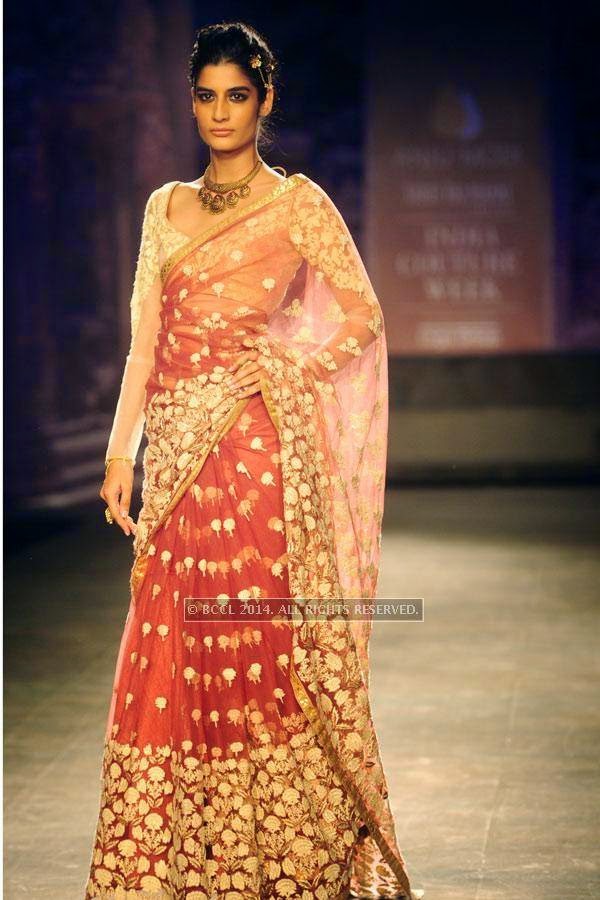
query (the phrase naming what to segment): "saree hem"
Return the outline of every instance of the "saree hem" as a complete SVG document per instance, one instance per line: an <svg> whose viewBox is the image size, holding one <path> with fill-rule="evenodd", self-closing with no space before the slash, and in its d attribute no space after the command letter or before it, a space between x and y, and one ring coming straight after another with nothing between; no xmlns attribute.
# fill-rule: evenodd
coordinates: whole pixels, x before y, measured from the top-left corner
<svg viewBox="0 0 600 900"><path fill-rule="evenodd" d="M129 890L125 889L121 890L110 889L89 895L89 900L123 900L174 900L176 895L169 891L149 891ZM329 898L332 900L362 900L364 900L347 889ZM210 894L206 893L206 900L211 900L220 896L219 892ZM413 900L403 895L392 899L395 900Z"/></svg>

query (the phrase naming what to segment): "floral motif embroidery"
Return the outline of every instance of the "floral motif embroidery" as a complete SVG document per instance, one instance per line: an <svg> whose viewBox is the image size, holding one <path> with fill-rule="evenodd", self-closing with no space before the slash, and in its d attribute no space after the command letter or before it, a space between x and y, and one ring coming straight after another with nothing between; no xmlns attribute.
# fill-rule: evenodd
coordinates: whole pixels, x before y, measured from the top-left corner
<svg viewBox="0 0 600 900"><path fill-rule="evenodd" d="M346 224L332 202L323 191L310 182L300 190L292 202L288 230L290 240L300 253L313 267L315 280L319 284L327 283L337 291L327 309L326 316L328 320L340 323L340 328L324 345L316 349L310 356L322 367L316 374L327 378L326 372L337 372L382 333L383 323L381 309Z"/></svg>
<svg viewBox="0 0 600 900"><path fill-rule="evenodd" d="M360 828L355 811L306 722L291 716L284 721L290 733L287 746L267 741L241 756L244 744L231 743L233 758L221 759L185 740L178 749L170 745L140 748L112 739L106 745L103 766L102 806L105 818L99 823L93 873L87 885L86 898L146 898L209 899L218 888L232 898L291 897L304 885L302 896L321 900L340 895L348 886L348 859ZM174 866L164 861L174 832L187 835ZM198 797L204 797L204 808L198 820ZM318 832L313 825L318 820L322 824Z"/></svg>

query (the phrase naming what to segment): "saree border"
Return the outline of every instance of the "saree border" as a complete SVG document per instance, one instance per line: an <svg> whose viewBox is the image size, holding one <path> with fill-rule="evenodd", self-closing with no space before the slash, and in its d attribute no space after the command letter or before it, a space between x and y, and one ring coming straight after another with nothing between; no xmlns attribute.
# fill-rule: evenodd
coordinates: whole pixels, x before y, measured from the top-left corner
<svg viewBox="0 0 600 900"><path fill-rule="evenodd" d="M258 209L302 183L308 181L308 177L302 173L295 173L276 185L273 189L241 209L235 210L223 219L191 238L166 258L160 269L160 275L163 287L168 275L174 266L193 250L214 235L227 228L245 215Z"/></svg>
<svg viewBox="0 0 600 900"><path fill-rule="evenodd" d="M406 892L406 897L398 900L413 900L410 882L404 866L390 849L377 824L367 810L360 794L351 779L347 779L338 763L338 753L330 740L323 722L296 671L292 653L290 661L290 677L293 689L297 699L314 732L315 737L322 741L329 756L330 762L346 790L352 797L370 834L374 839L381 852L384 859Z"/></svg>
<svg viewBox="0 0 600 900"><path fill-rule="evenodd" d="M260 388L266 408L272 422L278 433L278 437L280 434L280 424L278 415L276 410L276 406L271 395L269 383L266 379L262 378L260 380Z"/></svg>
<svg viewBox="0 0 600 900"><path fill-rule="evenodd" d="M174 492L168 503L149 531L144 544L137 554L133 564L130 580L132 589L135 595L140 582L143 577L146 563L148 556L147 551L150 543L156 532L173 510L183 495L195 480L204 465L208 456L218 441L222 439L229 430L250 401L251 396L240 398L231 409L203 452L191 468L186 477Z"/></svg>
<svg viewBox="0 0 600 900"><path fill-rule="evenodd" d="M144 572L144 565L147 560L147 550L152 539L158 529L170 514L184 494L195 480L214 447L225 435L230 429L246 407L254 395L239 399L227 415L205 450L194 464L189 473L173 494L169 502L147 535L145 543L137 554L132 567L130 582L135 596ZM268 382L263 377L260 381L260 388L267 411L279 435L280 427L275 405L270 392Z"/></svg>

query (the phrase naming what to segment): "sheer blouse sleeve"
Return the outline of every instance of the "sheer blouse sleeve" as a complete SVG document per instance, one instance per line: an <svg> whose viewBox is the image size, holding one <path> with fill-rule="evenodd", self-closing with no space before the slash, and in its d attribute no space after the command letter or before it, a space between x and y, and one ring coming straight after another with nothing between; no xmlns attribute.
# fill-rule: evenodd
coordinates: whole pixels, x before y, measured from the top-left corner
<svg viewBox="0 0 600 900"><path fill-rule="evenodd" d="M289 215L289 237L299 252L313 269L311 276L315 279L317 288L320 282L328 287L331 298L327 310L327 318L338 326L329 337L305 356L304 362L311 367L319 380L329 380L368 347L383 331L383 318L381 308L355 243L341 214L327 193L314 182L309 182L294 199Z"/></svg>
<svg viewBox="0 0 600 900"><path fill-rule="evenodd" d="M135 460L142 438L145 418L144 409L145 387L154 362L154 348L160 327L160 317L162 290L159 260L159 227L157 207L158 194L155 190L148 199L143 218L141 238L130 305L131 319L131 335L129 351L126 357L119 395L105 458L112 456L126 456Z"/></svg>

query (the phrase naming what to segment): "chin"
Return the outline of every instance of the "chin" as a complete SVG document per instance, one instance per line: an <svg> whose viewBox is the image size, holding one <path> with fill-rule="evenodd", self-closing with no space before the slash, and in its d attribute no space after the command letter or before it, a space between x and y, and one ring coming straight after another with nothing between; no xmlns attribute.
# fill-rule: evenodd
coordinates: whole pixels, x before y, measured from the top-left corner
<svg viewBox="0 0 600 900"><path fill-rule="evenodd" d="M209 139L206 142L211 149L218 150L227 147L227 149L236 149L242 146L238 139L235 139L231 136L219 138L211 135Z"/></svg>

